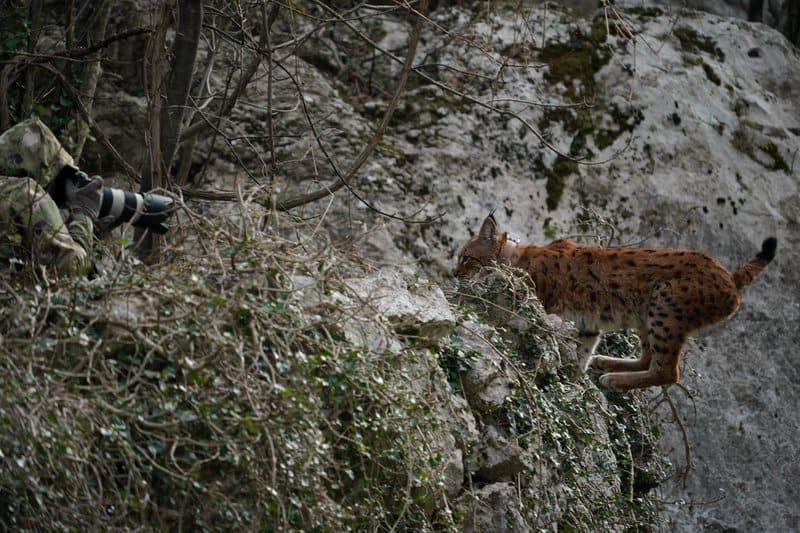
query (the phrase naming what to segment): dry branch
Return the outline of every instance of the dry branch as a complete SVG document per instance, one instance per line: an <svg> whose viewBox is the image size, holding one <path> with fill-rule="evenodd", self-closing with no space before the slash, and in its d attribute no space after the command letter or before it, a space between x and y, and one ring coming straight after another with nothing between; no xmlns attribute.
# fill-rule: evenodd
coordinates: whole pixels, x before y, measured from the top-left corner
<svg viewBox="0 0 800 533"><path fill-rule="evenodd" d="M257 71L263 57L260 52L254 54L249 64L245 67L237 84L233 91L220 106L217 115L222 117L227 116L231 113L239 99ZM260 45L261 49L268 49L267 41L270 29L277 18L279 5L276 3L271 6L267 16L266 27L262 29L262 33L260 39ZM183 140L186 141L201 134L208 133L211 128L207 121L201 120L186 128L182 133Z"/></svg>
<svg viewBox="0 0 800 533"><path fill-rule="evenodd" d="M422 14L417 16L413 34L409 42L407 51L394 93L375 132L370 140L348 170L343 176L337 172L337 179L329 185L313 192L298 196L283 197L276 200L276 205L279 210L286 211L296 207L310 203L325 197L348 185L350 180L354 176L369 157L382 138L396 108L410 72L412 68L424 21L424 15L427 11L428 0L421 0L419 9Z"/></svg>

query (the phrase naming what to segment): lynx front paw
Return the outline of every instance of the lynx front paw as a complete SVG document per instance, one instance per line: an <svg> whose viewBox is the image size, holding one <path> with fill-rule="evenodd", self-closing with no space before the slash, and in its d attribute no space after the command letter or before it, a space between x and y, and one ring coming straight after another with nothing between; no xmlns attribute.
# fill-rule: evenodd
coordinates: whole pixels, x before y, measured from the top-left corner
<svg viewBox="0 0 800 533"><path fill-rule="evenodd" d="M596 355L589 358L585 372L596 374L605 372L606 370L603 365L603 361L602 356L596 356Z"/></svg>
<svg viewBox="0 0 800 533"><path fill-rule="evenodd" d="M611 391L620 393L626 390L623 386L618 375L612 374L603 374L599 379L601 385Z"/></svg>

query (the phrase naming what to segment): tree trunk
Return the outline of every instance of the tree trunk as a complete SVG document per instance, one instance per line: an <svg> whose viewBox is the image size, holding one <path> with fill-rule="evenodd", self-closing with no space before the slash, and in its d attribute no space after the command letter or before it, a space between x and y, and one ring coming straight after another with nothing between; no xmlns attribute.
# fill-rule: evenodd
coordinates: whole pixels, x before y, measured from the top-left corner
<svg viewBox="0 0 800 533"><path fill-rule="evenodd" d="M180 0L178 8L179 12L177 33L172 48L172 57L170 63L170 70L166 87L166 101L161 110L161 123L160 144L164 176L168 176L180 137L186 104L192 80L201 30L203 15L203 3L196 0Z"/></svg>
<svg viewBox="0 0 800 533"><path fill-rule="evenodd" d="M165 104L163 93L164 80L167 61L165 48L166 44L166 35L169 25L169 6L170 0L162 0L155 30L151 35L145 56L144 73L146 81L145 88L148 98L148 114L149 128L148 132L149 164L143 171L140 192L147 192L162 186L162 178L163 160L161 148L161 122L162 110ZM136 242L141 242L137 252L143 259L152 260L157 259L160 248L160 241L152 233L137 229L135 235Z"/></svg>
<svg viewBox="0 0 800 533"><path fill-rule="evenodd" d="M800 46L800 0L785 0L782 8L781 19L779 22L779 29L793 45Z"/></svg>
<svg viewBox="0 0 800 533"><path fill-rule="evenodd" d="M764 0L750 0L748 10L748 21L757 22L763 22L763 10Z"/></svg>
<svg viewBox="0 0 800 533"><path fill-rule="evenodd" d="M102 51L98 51L93 57L91 61L84 66L82 76L83 80L81 94L85 109L91 114L97 85L102 74L101 63ZM90 22L85 35L86 46L90 46L103 40L105 36L110 14L112 2L108 0L101 0L96 8L94 16ZM75 162L79 160L90 130L89 124L79 114L76 120L77 133L73 155Z"/></svg>

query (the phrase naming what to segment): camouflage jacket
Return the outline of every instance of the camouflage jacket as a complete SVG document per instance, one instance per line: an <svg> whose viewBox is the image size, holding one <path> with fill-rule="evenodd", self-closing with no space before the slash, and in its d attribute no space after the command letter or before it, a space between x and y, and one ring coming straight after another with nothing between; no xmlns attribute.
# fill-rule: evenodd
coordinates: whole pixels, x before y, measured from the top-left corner
<svg viewBox="0 0 800 533"><path fill-rule="evenodd" d="M71 273L85 272L90 265L88 256L92 249L93 237L93 221L83 213L73 213L65 222L58 207L45 189L65 165L74 165L73 160L60 144L53 133L38 119L33 118L19 123L0 136L0 260L5 262L14 257L29 258L42 264L55 266L60 271Z"/></svg>

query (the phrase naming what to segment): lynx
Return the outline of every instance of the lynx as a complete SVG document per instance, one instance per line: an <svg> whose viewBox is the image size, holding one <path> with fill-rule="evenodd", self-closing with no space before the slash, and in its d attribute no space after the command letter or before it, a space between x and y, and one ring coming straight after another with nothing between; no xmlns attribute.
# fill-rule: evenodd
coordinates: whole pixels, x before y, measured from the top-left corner
<svg viewBox="0 0 800 533"><path fill-rule="evenodd" d="M477 233L461 250L453 273L457 277L471 277L482 267L498 261L526 271L545 309L575 323L579 331L579 366L584 373L590 368L601 373L600 382L609 389L620 392L638 388L676 383L679 378L679 356L688 334L731 317L740 305L740 290L753 281L775 256L777 241L773 236L763 242L761 251L731 275L716 259L701 251L661 248L604 248L581 246L567 240L558 240L542 247L510 240L507 233L499 233L494 216L490 213ZM637 359L623 359L594 354L601 332L635 328L642 343L642 355Z"/></svg>

